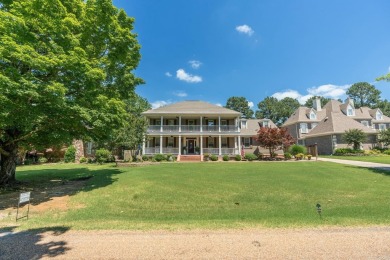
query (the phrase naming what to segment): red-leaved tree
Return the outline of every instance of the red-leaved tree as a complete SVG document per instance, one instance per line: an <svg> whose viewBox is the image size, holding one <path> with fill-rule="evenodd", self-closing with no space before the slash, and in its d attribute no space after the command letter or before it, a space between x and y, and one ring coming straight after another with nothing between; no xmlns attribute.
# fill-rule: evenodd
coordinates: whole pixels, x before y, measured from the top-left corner
<svg viewBox="0 0 390 260"><path fill-rule="evenodd" d="M285 128L273 128L261 127L257 133L255 137L255 139L259 142L261 146L269 150L270 156L273 157L275 156L275 150L279 149L283 147L286 148L295 143L294 139L291 135L287 133L287 129Z"/></svg>

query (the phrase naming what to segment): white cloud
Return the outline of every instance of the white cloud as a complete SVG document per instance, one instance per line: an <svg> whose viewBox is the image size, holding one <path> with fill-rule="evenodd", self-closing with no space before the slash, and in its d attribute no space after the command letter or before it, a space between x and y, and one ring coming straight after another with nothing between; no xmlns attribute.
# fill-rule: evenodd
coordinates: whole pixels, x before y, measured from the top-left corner
<svg viewBox="0 0 390 260"><path fill-rule="evenodd" d="M189 63L193 69L197 69L203 64L199 61L195 60L191 60L190 62L189 60Z"/></svg>
<svg viewBox="0 0 390 260"><path fill-rule="evenodd" d="M170 72L166 72L165 75L168 77L172 77L172 74Z"/></svg>
<svg viewBox="0 0 390 260"><path fill-rule="evenodd" d="M254 105L254 103L250 101L248 101L248 105L251 109Z"/></svg>
<svg viewBox="0 0 390 260"><path fill-rule="evenodd" d="M151 103L153 109L154 109L167 105L173 103L170 101L156 101Z"/></svg>
<svg viewBox="0 0 390 260"><path fill-rule="evenodd" d="M180 97L186 97L189 95L183 91L177 91L172 93L175 94L173 95Z"/></svg>
<svg viewBox="0 0 390 260"><path fill-rule="evenodd" d="M296 99L297 99L300 104L304 104L307 100L313 96L321 96L333 99L337 99L345 97L346 91L351 85L343 85L339 86L330 84L325 84L327 85L320 85L322 86L308 88L307 91L308 93L304 95L304 94L299 93L298 91L289 89L282 92L277 92L272 95L272 97L274 97L280 100L286 97L290 97Z"/></svg>
<svg viewBox="0 0 390 260"><path fill-rule="evenodd" d="M327 85L323 85L316 87L314 87L307 89L308 93L314 96L316 95L318 96L322 96L334 99L337 99L345 95L345 94L347 90L351 85L344 85L340 86L329 84L325 84Z"/></svg>
<svg viewBox="0 0 390 260"><path fill-rule="evenodd" d="M215 105L220 107L224 107L223 106L221 103L216 103Z"/></svg>
<svg viewBox="0 0 390 260"><path fill-rule="evenodd" d="M245 24L244 25L238 26L236 28L237 31L241 33L248 34L246 35L252 36L254 32L254 30L249 26Z"/></svg>
<svg viewBox="0 0 390 260"><path fill-rule="evenodd" d="M192 75L187 73L182 69L178 69L176 73L176 77L180 80L185 81L191 83L197 83L202 82L202 78L200 76Z"/></svg>

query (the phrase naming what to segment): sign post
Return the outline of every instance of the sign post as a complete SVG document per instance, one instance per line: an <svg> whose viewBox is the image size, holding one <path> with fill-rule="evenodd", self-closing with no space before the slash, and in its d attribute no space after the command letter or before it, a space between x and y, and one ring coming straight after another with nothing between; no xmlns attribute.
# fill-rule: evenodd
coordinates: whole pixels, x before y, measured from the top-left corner
<svg viewBox="0 0 390 260"><path fill-rule="evenodd" d="M16 218L16 222L19 219L26 217L28 219L29 210L30 202L30 198L31 192L23 192L25 193L20 193L20 195L18 203ZM18 218L19 211L20 205L27 203L28 203L27 214L24 216Z"/></svg>

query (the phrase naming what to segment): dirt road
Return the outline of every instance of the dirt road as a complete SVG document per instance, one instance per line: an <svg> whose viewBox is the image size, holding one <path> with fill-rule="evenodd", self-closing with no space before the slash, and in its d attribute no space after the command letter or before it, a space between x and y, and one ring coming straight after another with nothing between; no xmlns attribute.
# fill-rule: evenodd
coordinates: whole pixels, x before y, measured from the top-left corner
<svg viewBox="0 0 390 260"><path fill-rule="evenodd" d="M390 259L390 227L367 227L363 228L332 228L310 229L265 229L214 231L150 231L146 232L136 231L98 231L40 230L24 232L9 232L5 229L0 229L0 259L119 259Z"/></svg>

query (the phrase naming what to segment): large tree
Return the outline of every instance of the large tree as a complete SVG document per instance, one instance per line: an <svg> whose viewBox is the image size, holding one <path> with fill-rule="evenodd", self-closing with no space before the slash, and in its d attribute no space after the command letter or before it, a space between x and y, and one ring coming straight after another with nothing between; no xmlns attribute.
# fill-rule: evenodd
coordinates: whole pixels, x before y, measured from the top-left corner
<svg viewBox="0 0 390 260"><path fill-rule="evenodd" d="M262 127L258 130L256 138L255 136L256 141L258 141L260 145L261 146L269 150L270 155L272 158L275 154L275 150L282 148L287 148L294 143L294 140L290 134L289 135L286 128L272 128Z"/></svg>
<svg viewBox="0 0 390 260"><path fill-rule="evenodd" d="M258 111L256 111L256 118L264 118L271 119L275 124L279 126L283 124L300 105L297 100L289 97L279 100L274 97L266 97L264 100L258 103Z"/></svg>
<svg viewBox="0 0 390 260"><path fill-rule="evenodd" d="M379 135L378 142L382 142L386 146L390 145L390 128L388 128L388 129L380 131Z"/></svg>
<svg viewBox="0 0 390 260"><path fill-rule="evenodd" d="M353 149L355 150L359 150L360 148L361 143L365 142L367 138L367 135L362 130L358 129L349 129L342 135L342 139L349 145L353 144Z"/></svg>
<svg viewBox="0 0 390 260"><path fill-rule="evenodd" d="M69 142L75 138L86 138L101 139L111 135L113 129L121 127L126 118L126 106L123 100L127 100L134 92L135 86L144 82L132 73L140 61L139 45L136 39L136 35L132 33L134 19L127 16L125 12L114 7L110 0L9 0L0 5L0 148L1 157L0 186L15 181L15 172L18 148L23 147L40 147Z"/></svg>
<svg viewBox="0 0 390 260"><path fill-rule="evenodd" d="M247 118L252 118L254 113L254 111L250 108L248 100L244 97L237 97L233 96L228 99L225 107L239 112L244 116Z"/></svg>
<svg viewBox="0 0 390 260"><path fill-rule="evenodd" d="M365 106L372 108L376 107L380 99L380 97L381 91L377 89L372 85L366 82L359 82L354 84L347 90L346 94L354 100L355 107L358 108Z"/></svg>

